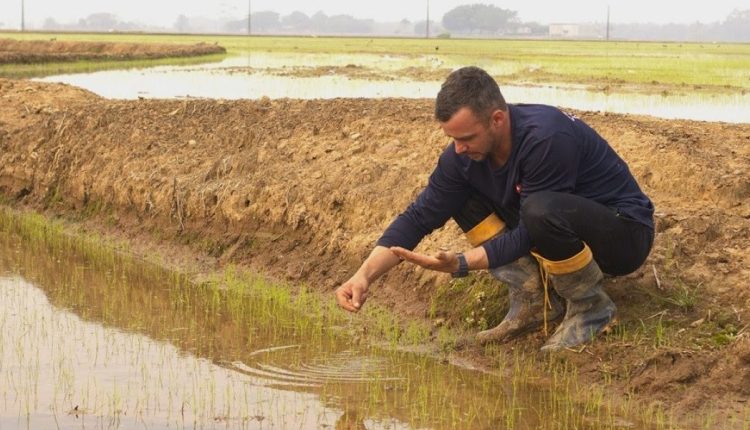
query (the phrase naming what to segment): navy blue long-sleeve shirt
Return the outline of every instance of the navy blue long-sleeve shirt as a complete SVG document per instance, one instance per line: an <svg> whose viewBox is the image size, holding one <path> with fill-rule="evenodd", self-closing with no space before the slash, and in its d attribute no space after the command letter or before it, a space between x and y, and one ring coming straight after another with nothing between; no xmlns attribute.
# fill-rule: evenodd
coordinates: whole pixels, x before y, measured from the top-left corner
<svg viewBox="0 0 750 430"><path fill-rule="evenodd" d="M461 210L472 192L481 194L491 201L496 208L501 208L509 230L482 245L486 250L491 268L505 265L529 253L533 245L528 231L519 218L520 205L527 196L539 191L551 191L571 193L617 209L620 214L653 228L653 204L640 189L625 163L601 136L582 121L551 106L518 104L508 106L511 123L512 145L511 154L506 164L500 167L493 167L488 157L481 161L474 161L464 154L456 154L453 142L443 151L426 187L409 207L393 221L376 243L382 246L400 246L411 250L428 234L440 227Z"/></svg>

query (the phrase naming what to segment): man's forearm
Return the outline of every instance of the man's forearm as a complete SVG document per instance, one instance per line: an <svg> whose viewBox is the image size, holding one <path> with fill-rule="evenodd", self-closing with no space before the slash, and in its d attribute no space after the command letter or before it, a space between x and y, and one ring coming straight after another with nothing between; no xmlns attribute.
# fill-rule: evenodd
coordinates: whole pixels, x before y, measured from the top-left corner
<svg viewBox="0 0 750 430"><path fill-rule="evenodd" d="M485 269L489 268L489 262L487 254L485 248L481 247L474 248L464 252L464 256L467 261L469 270L478 270Z"/></svg>
<svg viewBox="0 0 750 430"><path fill-rule="evenodd" d="M383 246L376 246L357 271L357 275L364 276L368 283L372 283L385 273L400 263L400 258L391 252L390 249Z"/></svg>

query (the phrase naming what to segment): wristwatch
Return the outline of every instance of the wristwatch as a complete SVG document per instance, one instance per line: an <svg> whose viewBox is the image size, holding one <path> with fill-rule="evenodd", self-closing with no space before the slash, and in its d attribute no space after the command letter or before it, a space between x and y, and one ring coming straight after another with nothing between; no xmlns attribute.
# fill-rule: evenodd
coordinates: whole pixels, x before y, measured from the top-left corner
<svg viewBox="0 0 750 430"><path fill-rule="evenodd" d="M459 253L455 255L459 262L459 267L457 271L452 273L452 278L459 278L467 276L469 274L469 270L467 261L463 253Z"/></svg>

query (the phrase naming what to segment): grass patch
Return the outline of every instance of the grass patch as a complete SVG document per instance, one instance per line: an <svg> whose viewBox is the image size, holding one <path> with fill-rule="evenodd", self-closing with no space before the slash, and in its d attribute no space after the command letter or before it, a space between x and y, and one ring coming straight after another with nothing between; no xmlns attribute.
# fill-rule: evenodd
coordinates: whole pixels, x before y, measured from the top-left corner
<svg viewBox="0 0 750 430"><path fill-rule="evenodd" d="M463 331L474 330L483 330L499 324L507 313L508 301L507 287L487 274L474 272L469 276L453 280L446 284L440 285L433 296L430 307L429 316L434 320L446 323Z"/></svg>
<svg viewBox="0 0 750 430"><path fill-rule="evenodd" d="M170 58L151 60L85 61L21 64L0 64L0 78L31 78L62 74L89 73L98 71L111 70L135 69L160 66L180 66L204 64L218 62L227 57L223 54L195 57Z"/></svg>

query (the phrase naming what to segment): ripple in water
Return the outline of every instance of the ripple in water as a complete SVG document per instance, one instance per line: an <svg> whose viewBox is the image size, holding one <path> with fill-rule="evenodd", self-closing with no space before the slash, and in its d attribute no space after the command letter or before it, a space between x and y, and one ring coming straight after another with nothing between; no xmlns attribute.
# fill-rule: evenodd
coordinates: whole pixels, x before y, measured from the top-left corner
<svg viewBox="0 0 750 430"><path fill-rule="evenodd" d="M349 350L316 357L311 359L307 362L299 360L291 360L289 354L291 350L299 350L302 345L289 345L262 349L252 352L250 356L259 360L250 362L236 361L229 363L223 363L224 367L244 374L267 380L269 385L278 386L319 387L328 383L359 383L379 381L391 381L402 380L404 378L388 374L394 369L389 369L390 364L384 357L370 356L363 356L361 351Z"/></svg>

